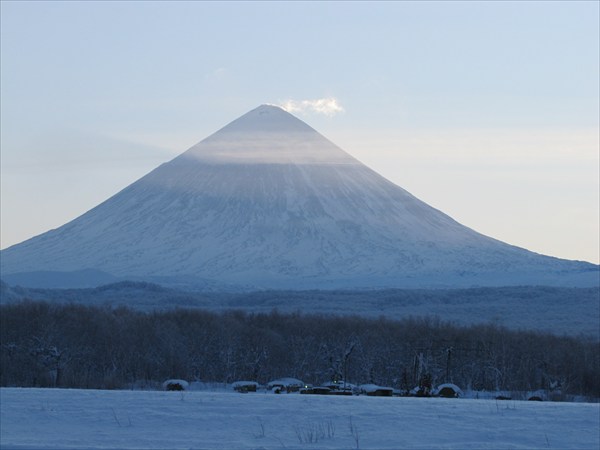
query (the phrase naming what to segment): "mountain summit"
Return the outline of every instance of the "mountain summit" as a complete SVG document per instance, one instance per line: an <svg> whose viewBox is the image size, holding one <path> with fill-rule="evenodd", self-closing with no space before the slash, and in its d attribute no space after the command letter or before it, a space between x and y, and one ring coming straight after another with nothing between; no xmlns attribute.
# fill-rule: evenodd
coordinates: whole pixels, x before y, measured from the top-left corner
<svg viewBox="0 0 600 450"><path fill-rule="evenodd" d="M299 119L277 107L264 104L232 122L171 161L165 163L98 206L65 225L1 251L2 276L46 271L73 272L93 270L121 278L150 280L168 284L236 286L251 288L290 288L451 287L481 285L549 284L571 286L598 285L598 266L539 255L481 235L431 207L363 165Z"/></svg>
<svg viewBox="0 0 600 450"><path fill-rule="evenodd" d="M359 164L359 162L330 142L307 124L277 106L262 105L237 119L187 151L183 156L206 162L257 164Z"/></svg>

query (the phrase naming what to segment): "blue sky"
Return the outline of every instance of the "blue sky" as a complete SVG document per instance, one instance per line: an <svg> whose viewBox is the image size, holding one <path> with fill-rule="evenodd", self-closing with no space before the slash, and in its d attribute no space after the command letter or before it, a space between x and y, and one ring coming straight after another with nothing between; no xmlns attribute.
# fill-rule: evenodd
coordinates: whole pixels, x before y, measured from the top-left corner
<svg viewBox="0 0 600 450"><path fill-rule="evenodd" d="M360 160L431 205L484 234L538 252L571 259L599 261L599 2L306 2L1 2L1 128L2 248L61 225L89 209L156 167L259 104L332 98L344 111L328 115L301 109L294 113Z"/></svg>

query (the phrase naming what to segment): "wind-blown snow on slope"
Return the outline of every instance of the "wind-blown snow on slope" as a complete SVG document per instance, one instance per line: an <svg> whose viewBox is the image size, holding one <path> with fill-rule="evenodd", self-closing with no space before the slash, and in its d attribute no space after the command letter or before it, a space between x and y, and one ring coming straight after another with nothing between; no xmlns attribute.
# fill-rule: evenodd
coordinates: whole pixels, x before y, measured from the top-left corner
<svg viewBox="0 0 600 450"><path fill-rule="evenodd" d="M168 163L162 165L94 209L65 225L2 251L2 272L11 273L45 270L66 271L93 269L124 277L200 280L207 279L244 286L303 288L401 286L447 286L529 284L593 285L598 279L598 266L543 256L488 238L462 225L424 203L360 163L303 122L277 107L264 105L244 115Z"/></svg>

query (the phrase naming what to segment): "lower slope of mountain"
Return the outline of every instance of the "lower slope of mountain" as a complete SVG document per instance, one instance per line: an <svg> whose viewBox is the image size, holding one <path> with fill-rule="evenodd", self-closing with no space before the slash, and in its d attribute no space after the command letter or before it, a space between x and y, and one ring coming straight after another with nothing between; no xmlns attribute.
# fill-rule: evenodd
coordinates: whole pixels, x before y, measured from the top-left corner
<svg viewBox="0 0 600 450"><path fill-rule="evenodd" d="M596 286L600 283L598 266L586 262L569 261L533 253L479 234L409 194L351 157L303 122L275 106L263 105L234 121L173 160L162 165L95 208L63 226L1 251L2 275L34 279L34 273L61 272L64 279L80 271L94 271L121 279L142 280L189 287L223 286L238 289L319 289L396 287L450 287L520 285Z"/></svg>

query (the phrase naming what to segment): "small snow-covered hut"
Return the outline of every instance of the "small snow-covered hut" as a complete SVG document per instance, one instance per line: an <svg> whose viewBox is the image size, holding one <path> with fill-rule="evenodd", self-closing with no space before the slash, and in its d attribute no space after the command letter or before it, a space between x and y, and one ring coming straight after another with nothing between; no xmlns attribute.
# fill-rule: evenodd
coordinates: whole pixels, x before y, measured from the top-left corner
<svg viewBox="0 0 600 450"><path fill-rule="evenodd" d="M237 381L232 384L233 389L238 392L245 393L252 392L256 392L258 387L258 383L253 381Z"/></svg>
<svg viewBox="0 0 600 450"><path fill-rule="evenodd" d="M331 389L327 387L323 386L309 386L304 388L300 389L300 394L324 395L328 395L331 393Z"/></svg>
<svg viewBox="0 0 600 450"><path fill-rule="evenodd" d="M389 387L384 387L373 384L364 384L359 386L360 392L366 394L367 396L390 397L393 395L393 388Z"/></svg>
<svg viewBox="0 0 600 450"><path fill-rule="evenodd" d="M164 390L169 391L180 391L187 390L189 386L189 384L187 381L179 379L169 379L164 382L162 386Z"/></svg>
<svg viewBox="0 0 600 450"><path fill-rule="evenodd" d="M438 386L436 390L435 389L434 394L440 397L451 398L456 398L464 396L463 392L457 385L450 383L445 383Z"/></svg>
<svg viewBox="0 0 600 450"><path fill-rule="evenodd" d="M282 379L273 380L267 384L267 388L272 391L278 393L284 391L288 393L293 392L298 392L302 388L306 386L301 380L293 378L280 378Z"/></svg>

